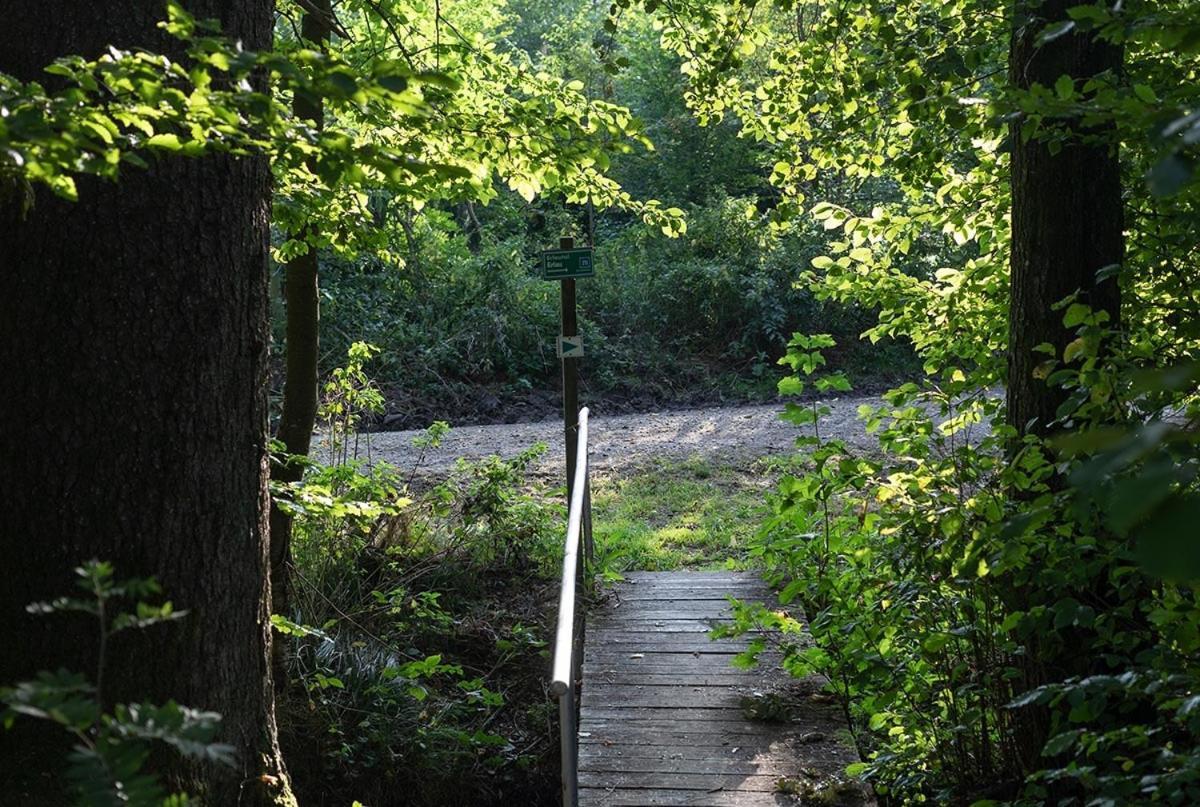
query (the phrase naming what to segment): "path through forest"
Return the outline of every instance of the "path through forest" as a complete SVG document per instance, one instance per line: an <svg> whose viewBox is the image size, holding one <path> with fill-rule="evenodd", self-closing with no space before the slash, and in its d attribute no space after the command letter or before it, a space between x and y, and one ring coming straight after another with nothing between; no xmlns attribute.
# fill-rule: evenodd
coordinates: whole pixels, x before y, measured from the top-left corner
<svg viewBox="0 0 1200 807"><path fill-rule="evenodd" d="M590 439L594 469L617 472L651 458L685 459L694 456L736 459L789 452L801 430L779 419L782 404L771 404L665 411L640 414L604 416L602 405L593 408ZM452 429L438 448L422 452L412 444L419 431L382 432L369 435L371 458L389 462L405 470L420 462L422 471L438 471L452 466L458 457L476 459L495 454L508 459L538 442L545 442L550 448L540 460L538 470L548 472L563 467L563 435L561 419L540 422L457 427ZM855 412L861 403L878 404L878 398L844 398L829 402L834 410L821 428L844 438L865 438ZM360 453L366 446L360 442Z"/></svg>
<svg viewBox="0 0 1200 807"><path fill-rule="evenodd" d="M734 461L792 452L796 436L813 433L811 427L799 428L778 418L783 404L770 404L678 410L629 415L604 416L602 404L593 408L590 439L593 467L599 471L622 471L643 463L649 459L687 459L693 457ZM445 470L459 457L478 458L494 454L509 458L540 441L550 446L536 470L547 473L561 468L563 435L560 420L531 423L469 426L452 429L438 448L423 452L412 444L419 431L386 432L360 436L359 452L365 456L369 446L371 460L385 460L405 470L420 462L422 472ZM823 401L832 411L820 421L821 436L839 438L858 448L869 451L876 446L875 437L865 432L857 410L864 404L876 406L882 402L878 396L846 396Z"/></svg>

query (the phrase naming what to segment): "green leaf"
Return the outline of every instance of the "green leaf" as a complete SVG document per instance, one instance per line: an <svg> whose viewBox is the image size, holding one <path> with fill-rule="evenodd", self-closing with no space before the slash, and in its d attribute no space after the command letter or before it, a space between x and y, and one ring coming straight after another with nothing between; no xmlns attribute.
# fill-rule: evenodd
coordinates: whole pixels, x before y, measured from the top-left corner
<svg viewBox="0 0 1200 807"><path fill-rule="evenodd" d="M1063 357L1064 362L1068 364L1085 351L1087 346L1087 341L1083 336L1072 341L1064 348Z"/></svg>
<svg viewBox="0 0 1200 807"><path fill-rule="evenodd" d="M784 412L780 414L780 418L797 426L803 426L815 422L817 418L816 413L810 408L806 406L801 406L792 403L788 403L785 408Z"/></svg>
<svg viewBox="0 0 1200 807"><path fill-rule="evenodd" d="M1068 308L1063 319L1063 325L1068 328L1076 327L1084 322L1091 315L1091 308L1085 304L1077 303L1072 303Z"/></svg>
<svg viewBox="0 0 1200 807"><path fill-rule="evenodd" d="M838 392L847 392L852 391L852 385L845 375L840 373L825 376L815 380L814 385L818 391L825 392L835 391Z"/></svg>
<svg viewBox="0 0 1200 807"><path fill-rule="evenodd" d="M1139 99L1148 104L1156 104L1159 100L1153 89L1147 85L1139 83L1133 86L1134 93Z"/></svg>
<svg viewBox="0 0 1200 807"><path fill-rule="evenodd" d="M845 771L848 776L855 778L859 777L867 771L870 766L864 762L855 762L846 766Z"/></svg>
<svg viewBox="0 0 1200 807"><path fill-rule="evenodd" d="M1058 756L1074 746L1080 734L1079 730L1073 730L1058 734L1051 738L1046 744L1042 752L1044 756Z"/></svg>
<svg viewBox="0 0 1200 807"><path fill-rule="evenodd" d="M173 151L179 151L183 145L178 136L171 133L161 133L151 137L145 142L149 147Z"/></svg>
<svg viewBox="0 0 1200 807"><path fill-rule="evenodd" d="M1056 96L1062 100L1069 100L1074 96L1075 83L1071 76L1064 74L1057 79L1054 87Z"/></svg>
<svg viewBox="0 0 1200 807"><path fill-rule="evenodd" d="M784 395L798 395L802 393L805 387L804 381L795 376L788 376L779 380L777 387L779 394Z"/></svg>

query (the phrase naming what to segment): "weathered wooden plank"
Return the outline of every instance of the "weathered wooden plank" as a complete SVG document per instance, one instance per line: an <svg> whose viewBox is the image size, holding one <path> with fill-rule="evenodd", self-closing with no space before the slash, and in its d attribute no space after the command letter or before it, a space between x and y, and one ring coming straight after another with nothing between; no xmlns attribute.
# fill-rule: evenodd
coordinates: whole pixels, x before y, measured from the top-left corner
<svg viewBox="0 0 1200 807"><path fill-rule="evenodd" d="M749 738L744 742L717 748L686 745L664 746L590 744L580 747L580 760L623 759L711 760L731 760L752 761L756 759L780 759L793 760L796 744L790 736L780 740L775 740L765 743Z"/></svg>
<svg viewBox="0 0 1200 807"><path fill-rule="evenodd" d="M631 655L641 652L670 653L693 653L698 652L736 654L741 652L749 646L748 641L743 639L712 639L705 634L636 633L630 632L607 632L594 637L598 643L603 643L608 650Z"/></svg>
<svg viewBox="0 0 1200 807"><path fill-rule="evenodd" d="M655 654L655 658L682 653L694 656L698 654L724 655L730 658L728 663L732 664L732 657L747 649L746 644L727 640L711 640L702 637L668 636L651 635L651 637L626 635L597 636L597 641L604 641L611 652L610 656L646 654ZM642 660L651 658L647 655L643 655ZM639 660L630 658L631 663Z"/></svg>
<svg viewBox="0 0 1200 807"><path fill-rule="evenodd" d="M797 776L799 767L794 759L769 756L749 759L707 758L676 758L667 753L659 756L645 757L620 756L616 757L580 757L579 770L594 773L643 773L745 775L781 776Z"/></svg>
<svg viewBox="0 0 1200 807"><path fill-rule="evenodd" d="M616 602L606 605L604 609L596 611L593 618L606 616L628 614L636 610L640 616L652 612L665 612L665 614L677 614L687 617L694 617L701 614L730 614L734 607L723 599L690 599L686 596L672 599L627 599L622 602Z"/></svg>
<svg viewBox="0 0 1200 807"><path fill-rule="evenodd" d="M607 647L614 641L625 643L638 642L671 642L677 644L700 644L704 646L747 646L751 638L747 636L712 639L705 633L696 633L689 635L673 635L669 632L653 631L635 631L622 628L587 631L587 639L594 638L597 643ZM676 650L672 652L687 652Z"/></svg>
<svg viewBox="0 0 1200 807"><path fill-rule="evenodd" d="M647 751L675 748L681 742L698 749L710 751L715 755L732 748L738 748L753 743L746 735L689 735L670 738L666 740L647 736L633 736L621 738L620 742L613 741L605 743L580 741L580 749L588 745L604 745L615 748L641 748Z"/></svg>
<svg viewBox="0 0 1200 807"><path fill-rule="evenodd" d="M580 790L580 807L796 807L797 803L794 797L786 794L720 790L709 793L690 790L585 788Z"/></svg>
<svg viewBox="0 0 1200 807"><path fill-rule="evenodd" d="M780 607L775 593L755 588L733 588L726 586L713 586L705 588L636 588L614 591L605 596L595 605L594 610L598 612L609 609L618 611L640 604L652 605L660 603L706 603L718 606L732 607L731 599L743 602L764 602L773 608Z"/></svg>
<svg viewBox="0 0 1200 807"><path fill-rule="evenodd" d="M639 608L619 609L594 613L589 620L589 627L601 624L613 624L617 625L633 622L682 621L715 623L730 622L732 618L729 609L719 609L719 606L712 605L713 601L696 601L700 603L709 603L709 606L699 606L694 609L688 609L684 606L659 609ZM654 604L661 601L641 601L637 604ZM627 602L626 606L635 605Z"/></svg>
<svg viewBox="0 0 1200 807"><path fill-rule="evenodd" d="M660 650L653 658L646 656L638 656L638 651L634 651L597 645L586 648L584 656L585 668L594 664L609 665L615 663L623 664L628 662L630 666L646 666L650 664L693 666L700 663L727 666L732 663L729 659L723 660L714 657L698 659L688 651L674 651L668 648ZM777 669L782 656L772 649L768 649L759 655L761 668ZM741 651L731 648L727 654L731 656Z"/></svg>
<svg viewBox="0 0 1200 807"><path fill-rule="evenodd" d="M655 664L663 666L692 667L701 662L719 666L731 667L732 659L721 660L715 658L697 659L692 652L685 649L678 650L668 647L660 647L654 657L638 655L640 651L617 647L589 647L585 653L585 666L589 665L602 667L617 664L630 667L645 667ZM781 654L769 648L758 655L760 661L756 668L780 671ZM713 647L724 648L727 655L733 656L745 649L739 646L722 642L713 642L704 637L704 641Z"/></svg>
<svg viewBox="0 0 1200 807"><path fill-rule="evenodd" d="M737 747L754 743L770 745L770 740L761 735L742 733L735 731L720 732L712 731L694 733L690 732L666 732L659 730L632 731L604 736L589 735L580 737L580 746L601 744L608 746L652 746L658 748L669 748L684 744L695 747L704 747L718 749ZM788 738L784 738L776 741L783 742Z"/></svg>
<svg viewBox="0 0 1200 807"><path fill-rule="evenodd" d="M597 620L588 626L588 630L599 631L640 632L662 633L671 632L687 632L705 635L709 633L719 624L721 620L693 619L679 619L639 618L615 620L606 618Z"/></svg>
<svg viewBox="0 0 1200 807"><path fill-rule="evenodd" d="M588 713L589 725L591 729L649 726L661 729L694 730L686 728L690 725L701 723L712 724L731 722L740 725L748 724L742 711L719 707L675 709L661 709L642 707L601 707L590 707Z"/></svg>
<svg viewBox="0 0 1200 807"><path fill-rule="evenodd" d="M755 691L753 686L735 687L725 686L691 687L669 686L611 686L602 685L585 687L581 699L581 705L620 703L631 705L650 704L665 708L700 707L719 707L740 708L743 699Z"/></svg>
<svg viewBox="0 0 1200 807"><path fill-rule="evenodd" d="M621 683L613 677L658 677L674 675L744 677L748 680L758 680L769 679L779 681L777 673L771 666L763 665L747 670L741 670L733 665L734 654L711 654L696 656L688 654L691 664L663 663L657 660L666 654L643 654L641 659L623 661L619 659L594 659L585 664L584 673L586 680L590 682L597 678L599 683Z"/></svg>
<svg viewBox="0 0 1200 807"><path fill-rule="evenodd" d="M666 722L653 722L627 723L623 725L618 722L594 723L579 731L579 741L615 744L628 738L656 742L662 746L676 745L681 738L699 735L717 735L724 737L739 735L761 738L764 743L789 739L795 729L787 724L777 724L785 728L773 730L739 719L740 713L731 711L728 719L709 722L683 721L673 726Z"/></svg>
<svg viewBox="0 0 1200 807"><path fill-rule="evenodd" d="M584 677L597 676L601 678L617 674L624 675L663 675L679 672L700 675L740 675L745 672L734 666L734 661L738 656L737 652L701 653L686 652L686 661L681 663L674 660L675 653L663 652L646 652L635 650L633 655L639 655L637 659L623 660L619 657L608 657L601 659L591 659L584 667ZM772 674L773 668L769 666L760 666L748 671L748 678L753 679ZM613 683L602 680L598 683Z"/></svg>
<svg viewBox="0 0 1200 807"><path fill-rule="evenodd" d="M628 635L632 638L645 639L647 636L636 634L651 634L657 636L668 634L690 634L692 639L706 641L712 639L713 624L708 624L699 621L694 623L676 620L668 621L659 621L630 621L619 623L610 623L593 626L593 630L599 634L601 639L616 635ZM739 637L720 637L717 641L732 641L746 644L758 634L747 633Z"/></svg>
<svg viewBox="0 0 1200 807"><path fill-rule="evenodd" d="M704 774L657 772L603 772L579 771L579 783L581 787L650 788L712 792L720 790L738 791L776 792L779 777L770 775Z"/></svg>
<svg viewBox="0 0 1200 807"><path fill-rule="evenodd" d="M718 642L733 645L748 645L751 640L764 635L759 632L749 632L736 637L726 637L712 638L712 626L701 623L693 624L679 621L657 622L648 621L642 622L631 621L615 625L593 626L594 630L599 633L602 640L614 636L623 636L633 639L644 640L648 638L647 634L655 636L666 636L670 634L689 634L692 640L703 642ZM667 638L677 640L685 637L675 635ZM597 648L602 653L605 648Z"/></svg>
<svg viewBox="0 0 1200 807"><path fill-rule="evenodd" d="M688 687L695 686L714 687L749 686L759 690L769 688L774 682L774 678L766 674L755 676L735 671L722 673L666 671L654 674L631 672L613 672L607 673L594 671L588 675L589 686L600 684L620 686L679 686Z"/></svg>
<svg viewBox="0 0 1200 807"><path fill-rule="evenodd" d="M756 598L766 602L777 602L777 595L762 585L740 585L736 583L719 582L691 585L657 584L617 585L599 595L602 603L620 602L627 599L690 598L724 600L730 595L738 599Z"/></svg>
<svg viewBox="0 0 1200 807"><path fill-rule="evenodd" d="M596 646L585 651L585 658L590 658L610 660L614 658L627 658L632 661L638 661L637 653L654 652L658 661L675 661L685 656L694 656L697 651L693 648L680 645L678 641L671 644L655 645L643 637L627 634L604 637L605 645L599 646L602 640L596 637ZM724 654L730 656L738 654L745 649L741 643L724 640L713 641L705 637L694 637L693 644L703 648L704 653Z"/></svg>
<svg viewBox="0 0 1200 807"><path fill-rule="evenodd" d="M629 675L655 675L685 672L694 674L745 675L751 678L769 676L779 680L776 665L762 663L748 669L737 668L733 662L735 653L723 658L715 653L698 657L691 654L686 654L688 661L682 663L672 660L664 663L661 659L665 654L649 656L642 654L637 658L618 656L588 659L585 663L585 673L588 677L618 674Z"/></svg>
<svg viewBox="0 0 1200 807"><path fill-rule="evenodd" d="M743 601L749 600L770 603L777 603L778 599L775 593L760 586L742 586L718 583L695 586L619 586L602 594L599 599L598 607L618 607L627 602L670 600L685 600L708 601L728 604L729 597Z"/></svg>
<svg viewBox="0 0 1200 807"><path fill-rule="evenodd" d="M722 662L718 656L709 655L698 657L703 662L693 665L678 665L654 663L654 656L646 656L642 659L622 663L616 659L605 662L595 660L585 667L585 677L589 684L614 684L655 685L670 684L674 678L679 685L706 685L698 679L729 679L728 683L733 684L739 681L754 683L769 682L774 686L780 682L777 671L771 667L759 666L746 670L735 667L731 662L736 656L729 656Z"/></svg>
<svg viewBox="0 0 1200 807"><path fill-rule="evenodd" d="M614 588L626 587L691 586L702 586L716 584L768 588L763 581L754 574L733 571L720 573L692 574L683 577L675 573L635 572L626 572L621 579L608 584Z"/></svg>
<svg viewBox="0 0 1200 807"><path fill-rule="evenodd" d="M793 735L800 736L813 732L838 733L845 727L840 710L833 707L816 711L805 710L800 717L772 722L747 720L741 710L710 708L680 710L666 709L640 709L610 710L611 717L591 717L586 728L581 730L594 737L615 736L623 731L636 732L723 732L734 731L785 739ZM673 719L672 712L688 712L693 719Z"/></svg>
<svg viewBox="0 0 1200 807"><path fill-rule="evenodd" d="M669 602L702 601L727 602L729 597L741 600L761 597L763 602L777 603L775 595L759 586L722 587L715 586L702 588L634 586L613 591L604 604L605 608L622 607L627 603L640 602Z"/></svg>
<svg viewBox="0 0 1200 807"><path fill-rule="evenodd" d="M601 593L601 596L624 597L628 595L643 595L649 593L691 592L711 596L723 597L726 592L744 593L750 595L762 595L774 599L776 595L764 583L744 580L722 580L683 582L664 580L660 581L646 581L615 584Z"/></svg>
<svg viewBox="0 0 1200 807"><path fill-rule="evenodd" d="M697 638L707 638L718 628L730 624L729 620L716 618L700 617L693 619L680 619L676 618L666 619L652 617L645 619L608 620L597 620L595 624L589 626L588 630L595 633L609 634L634 633L657 633L687 632L697 634ZM767 636L767 632L756 629L750 629L736 636L723 637L723 639L746 642L753 638Z"/></svg>
<svg viewBox="0 0 1200 807"><path fill-rule="evenodd" d="M756 579L752 573L737 570L723 569L715 569L713 570L687 570L673 571L668 573L651 571L632 571L624 573L625 578L631 580L647 579L652 580L697 580L726 577L732 577L736 579Z"/></svg>
<svg viewBox="0 0 1200 807"><path fill-rule="evenodd" d="M591 636L593 646L585 650L585 658L590 657L598 658L615 656L633 659L634 654L644 651L626 646L631 644L652 645L647 636L637 635L638 632L609 632L602 636ZM705 633L692 637L692 643L707 648L704 652L717 652L731 655L741 652L748 643L729 639L711 640ZM691 654L696 652L688 647L655 645L650 647L651 651L661 654ZM674 645L678 645L681 639L677 637Z"/></svg>

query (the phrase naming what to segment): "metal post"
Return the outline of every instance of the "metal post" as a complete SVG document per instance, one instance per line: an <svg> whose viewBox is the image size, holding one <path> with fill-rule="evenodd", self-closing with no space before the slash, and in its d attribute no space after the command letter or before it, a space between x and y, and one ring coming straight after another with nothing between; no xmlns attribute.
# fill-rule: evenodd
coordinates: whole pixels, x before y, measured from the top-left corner
<svg viewBox="0 0 1200 807"><path fill-rule="evenodd" d="M577 480L577 495L570 501L565 539L557 625L554 645L553 670L550 691L559 699L561 764L562 770L562 807L575 807L577 803L578 777L577 768L577 703L575 692L581 677L582 645L582 615L576 612L577 581L581 568L578 562L582 543L581 538L584 519L587 463L588 409L579 412L578 443L582 444L582 455L576 450L577 460L569 475Z"/></svg>
<svg viewBox="0 0 1200 807"><path fill-rule="evenodd" d="M559 698L561 770L561 807L578 807L577 775L576 712L574 701L574 687L570 687Z"/></svg>
<svg viewBox="0 0 1200 807"><path fill-rule="evenodd" d="M590 469L585 479L583 523L582 527L584 547L584 566L589 578L594 572L594 546L592 528L592 518L590 488Z"/></svg>
<svg viewBox="0 0 1200 807"><path fill-rule="evenodd" d="M569 505L574 482L573 473L575 467L576 445L578 430L578 358L564 358L562 360L563 395L563 411L566 452L567 501ZM561 336L566 337L575 337L578 333L576 302L576 282L574 278L561 280ZM574 248L574 239L565 237L560 239L560 248L565 250Z"/></svg>

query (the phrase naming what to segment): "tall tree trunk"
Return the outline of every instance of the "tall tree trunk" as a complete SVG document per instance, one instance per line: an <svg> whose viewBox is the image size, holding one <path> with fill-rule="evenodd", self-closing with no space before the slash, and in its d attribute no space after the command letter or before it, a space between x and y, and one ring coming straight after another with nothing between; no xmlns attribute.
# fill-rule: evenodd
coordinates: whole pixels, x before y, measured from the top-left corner
<svg viewBox="0 0 1200 807"><path fill-rule="evenodd" d="M1085 129L1069 119L1052 122L1067 127L1070 138L1057 153L1037 137L1024 141L1021 136L1022 119L1011 124L1012 156L1011 180L1012 198L1011 279L1007 396L1008 422L1020 432L1045 433L1065 397L1063 391L1049 386L1033 372L1047 357L1033 351L1041 343L1054 344L1059 356L1074 335L1062 325L1062 312L1052 310L1052 305L1078 290L1093 309L1108 311L1115 326L1119 316L1120 294L1116 278L1097 283L1096 272L1124 260L1123 211L1116 140L1107 129ZM1051 88L1063 74L1076 79L1077 88L1088 78L1108 70L1120 71L1123 55L1121 48L1098 40L1089 32L1074 32L1038 45L1039 34L1055 22L1068 20L1067 9L1079 4L1074 0L1017 0L1009 62L1010 82L1022 90L1038 84Z"/></svg>
<svg viewBox="0 0 1200 807"><path fill-rule="evenodd" d="M169 625L119 635L109 650L106 701L173 700L223 714L222 738L238 751L238 767L181 765L167 773L215 806L293 803L277 740L270 666L266 397L269 174L265 159L215 156L192 160L165 157L146 171L126 170L118 184L84 179L74 205L38 189L33 209L23 219L12 203L0 203L0 372L6 386L0 413L0 551L5 571L0 593L0 682L11 683L44 668L95 669L96 629L84 619L27 616L24 605L73 591L72 568L90 557L112 561L120 576L156 576L185 618ZM41 67L61 54L99 55L108 44L179 52L155 26L164 13L160 3L47 1L33 8L7 1L0 10L0 69L24 79L45 80ZM22 725L0 736L5 779L25 778L3 790L6 804L53 804L52 796L32 794L62 779L42 766L48 753ZM192 0L191 12L221 20L226 33L255 49L269 48L273 31L269 1Z"/></svg>
<svg viewBox="0 0 1200 807"><path fill-rule="evenodd" d="M1007 422L1021 434L1047 435L1065 396L1064 390L1050 386L1034 372L1048 357L1033 350L1044 342L1054 346L1059 356L1075 334L1062 324L1063 311L1052 309L1055 303L1076 292L1094 309L1108 312L1115 326L1119 320L1120 294L1116 277L1097 283L1096 272L1124 260L1123 212L1117 142L1111 127L1085 128L1077 120L1059 119L1047 123L1065 128L1065 141L1057 152L1039 138L1022 139L1022 119L1011 124L1012 157L1011 264L1007 398ZM1023 90L1037 84L1052 88L1063 74L1075 79L1077 89L1087 78L1122 68L1122 49L1098 40L1089 32L1073 32L1040 44L1039 36L1047 27L1069 19L1067 11L1077 0L1016 0L1009 60L1010 82ZM1062 631L1053 636L1033 638L1020 660L1024 673L1018 691L1087 672L1096 662L1089 652L1090 638L1085 632ZM1045 707L1029 706L1013 712L1015 749L1026 772L1046 765L1041 753L1051 722ZM1046 592L1018 587L1009 593L1009 607L1024 611L1044 601ZM1105 597L1104 592L1090 591L1090 597Z"/></svg>
<svg viewBox="0 0 1200 807"><path fill-rule="evenodd" d="M286 265L284 288L286 320L286 372L281 416L276 435L288 457L305 457L309 452L318 404L319 316L318 251L311 245L303 254L297 256ZM270 511L272 607L274 613L286 613L290 583L288 574L291 558L292 518L273 503ZM321 48L330 37L330 0L313 0L313 9L304 13L301 29L302 38ZM323 101L319 98L313 100L297 95L292 106L297 118L312 120L319 129L324 125ZM273 463L271 474L274 480L285 483L298 482L303 476L303 463L291 461ZM314 234L313 225L309 222L302 237L311 238Z"/></svg>

